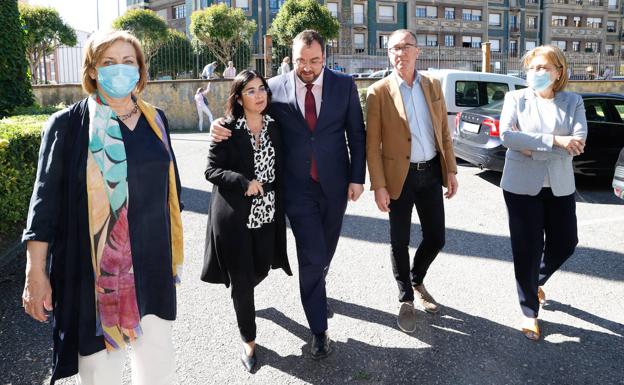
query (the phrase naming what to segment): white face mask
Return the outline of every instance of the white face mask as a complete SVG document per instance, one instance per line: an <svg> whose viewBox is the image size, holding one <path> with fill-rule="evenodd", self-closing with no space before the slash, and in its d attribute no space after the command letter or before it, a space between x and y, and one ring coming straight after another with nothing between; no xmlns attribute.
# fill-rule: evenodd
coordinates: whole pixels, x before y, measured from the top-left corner
<svg viewBox="0 0 624 385"><path fill-rule="evenodd" d="M527 74L527 82L531 88L538 92L540 92L546 89L554 83L554 81L551 77L550 73L546 71L539 72L533 71L529 71Z"/></svg>

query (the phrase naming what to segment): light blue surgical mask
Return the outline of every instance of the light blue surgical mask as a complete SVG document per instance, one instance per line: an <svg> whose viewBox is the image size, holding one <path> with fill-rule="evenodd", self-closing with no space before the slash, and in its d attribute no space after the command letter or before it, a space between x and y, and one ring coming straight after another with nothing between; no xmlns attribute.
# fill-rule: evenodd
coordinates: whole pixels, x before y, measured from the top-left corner
<svg viewBox="0 0 624 385"><path fill-rule="evenodd" d="M543 91L549 87L555 81L551 77L550 72L546 71L528 71L527 76L527 82L530 87L534 90L539 92Z"/></svg>
<svg viewBox="0 0 624 385"><path fill-rule="evenodd" d="M120 64L97 67L98 78L97 83L107 95L112 98L123 98L130 94L135 87L140 77L138 67L132 65Z"/></svg>

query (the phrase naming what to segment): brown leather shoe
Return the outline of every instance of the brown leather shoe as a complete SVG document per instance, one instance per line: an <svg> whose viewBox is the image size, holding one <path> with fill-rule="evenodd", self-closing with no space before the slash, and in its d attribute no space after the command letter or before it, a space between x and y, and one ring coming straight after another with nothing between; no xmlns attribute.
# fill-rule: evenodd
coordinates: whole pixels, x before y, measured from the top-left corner
<svg viewBox="0 0 624 385"><path fill-rule="evenodd" d="M407 333L413 333L416 328L416 313L412 302L403 302L400 308L397 320L397 324L400 329L401 330Z"/></svg>
<svg viewBox="0 0 624 385"><path fill-rule="evenodd" d="M426 312L433 314L437 313L439 310L439 305L426 289L424 284L413 286L414 292L415 301L418 301Z"/></svg>
<svg viewBox="0 0 624 385"><path fill-rule="evenodd" d="M542 288L543 287L538 287L538 293L537 291L538 301L540 305L544 305L546 302L546 298L545 293Z"/></svg>

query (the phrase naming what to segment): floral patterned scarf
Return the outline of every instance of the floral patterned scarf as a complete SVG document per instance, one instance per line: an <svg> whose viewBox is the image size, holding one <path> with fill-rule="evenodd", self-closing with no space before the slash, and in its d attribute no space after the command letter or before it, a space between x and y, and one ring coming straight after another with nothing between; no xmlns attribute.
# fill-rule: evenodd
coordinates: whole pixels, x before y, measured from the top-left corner
<svg viewBox="0 0 624 385"><path fill-rule="evenodd" d="M95 278L96 316L96 335L103 335L107 351L119 349L142 334L134 279L128 218L129 195L128 190L126 153L120 127L115 114L110 107L104 104L98 96L94 95L88 99L88 108L90 117L89 132L89 148L87 162L87 189L89 213L89 229L91 245L91 256ZM179 284L179 274L183 260L182 227L172 152L168 144L164 125L155 108L137 98L137 104L153 130L168 150L170 156L169 179L169 208L171 227L172 265L173 279Z"/></svg>

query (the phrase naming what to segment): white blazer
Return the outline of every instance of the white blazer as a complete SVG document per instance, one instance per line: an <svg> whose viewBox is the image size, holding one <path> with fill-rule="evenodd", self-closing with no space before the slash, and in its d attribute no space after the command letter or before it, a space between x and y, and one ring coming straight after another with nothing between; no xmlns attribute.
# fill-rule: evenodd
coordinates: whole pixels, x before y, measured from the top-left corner
<svg viewBox="0 0 624 385"><path fill-rule="evenodd" d="M555 120L554 130L542 127L537 106L537 97L531 87L506 93L505 99L500 119L500 136L503 144L507 149L501 185L504 190L518 194L536 196L542 188L547 170L552 191L555 196L569 195L575 193L575 186L572 162L573 157L563 148L553 147L554 136L573 136L585 139L587 135L587 124L582 97L576 93L559 91L555 95L554 101L557 108L557 114L545 118ZM524 149L532 151L533 156L529 157L519 152Z"/></svg>

